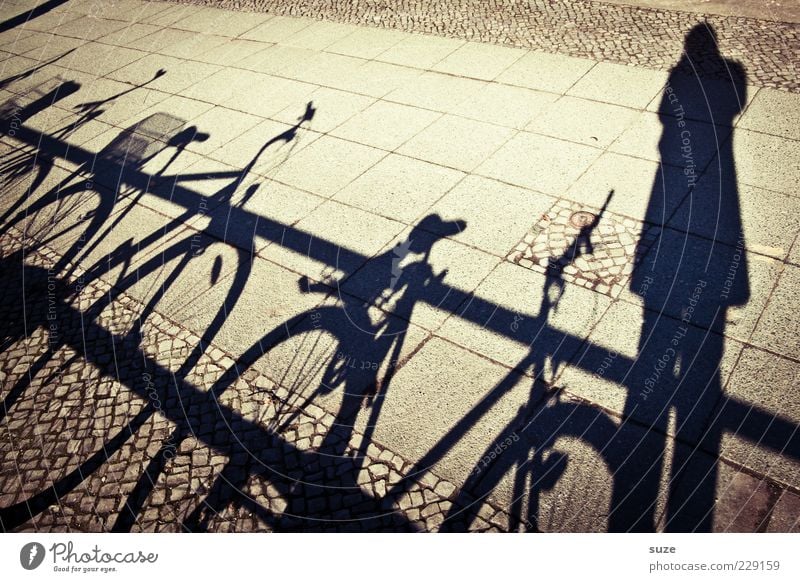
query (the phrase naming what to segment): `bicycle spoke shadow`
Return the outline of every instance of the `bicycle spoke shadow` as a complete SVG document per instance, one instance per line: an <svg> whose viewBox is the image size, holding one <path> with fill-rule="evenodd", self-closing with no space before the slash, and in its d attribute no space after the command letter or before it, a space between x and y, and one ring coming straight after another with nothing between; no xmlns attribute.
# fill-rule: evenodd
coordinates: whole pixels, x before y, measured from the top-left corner
<svg viewBox="0 0 800 582"><path fill-rule="evenodd" d="M465 414L389 490L370 490L364 466L397 371L423 346L429 333L411 323L421 304L484 324L485 331L501 338L515 321L513 312L444 284L446 271L434 272L430 253L440 239L455 236L468 225L429 214L396 244L369 258L291 226L242 212L268 179L258 165L290 156L304 124L315 116L310 102L294 126L268 140L240 170L185 172L180 166L188 146L210 136L174 117L159 113L125 129L94 157L74 154L75 169L54 166L69 133L94 121L112 101L148 84L142 83L108 98L84 103L76 109L77 120L48 136L20 130L21 142L38 136L44 145L34 150L9 150L2 161L14 195L3 198L3 227L24 225L28 248L5 255L0 262L14 284L4 286L0 306L9 315L1 345L16 346L34 331L50 329L50 282L56 274L57 333L47 352L30 362L28 375L3 390L3 416L12 416L26 390L50 383L53 353L70 349L146 403L106 432L101 446L62 469L60 478L0 511L2 529L16 529L74 492L155 423L162 427L130 487L120 491L121 503L104 527L120 531L135 529L149 502L165 491L185 494L186 482L175 486L171 453L196 440L222 459L204 474L190 501L178 503L174 522L189 531L215 531L235 511L248 512L269 528L287 530L341 529L348 520L382 529L417 530L394 505L522 379L532 382L528 399L479 451L473 469L454 496L443 530L489 528L488 503L496 526L511 530L712 530L722 436L731 430L799 459L797 427L728 397L722 389L740 354L735 343L724 338L732 312L748 304L750 294L731 138L710 125L693 126L686 155L684 117L730 125L744 103L745 72L719 54L711 29L700 24L687 35L685 53L672 74L661 104L661 162L683 165L688 188L666 189L660 170L650 193L645 222L658 233L654 243L641 244L629 290L642 301L617 301L585 338L559 331L552 320L575 287L565 282L565 269L594 252L592 237L614 195L547 269L536 315L527 322L524 356L481 402ZM239 304L252 274L257 236L309 255L342 278L299 279L300 290L317 305L293 316L202 378L224 323ZM178 362L166 364L145 345L146 332L169 296L202 292L219 290L201 333L181 351ZM124 238L142 205L154 200L172 202L177 208L155 229ZM700 78L682 73L701 57L730 70L730 86L708 95ZM22 124L81 88L68 80L14 111ZM136 312L109 331L98 324L127 294L141 300ZM102 295L80 304L74 278L109 286ZM55 245L61 254L53 267L30 263L31 251ZM203 220L198 222L198 195L186 185L225 181L206 197ZM114 361L83 348L87 332L114 349ZM721 244L690 234L711 219ZM25 308L19 309L20 291L27 292ZM221 239L231 247L225 254L217 249ZM29 78L21 73L0 85ZM675 114L676 95L684 113ZM337 500L349 496L348 510Z"/></svg>

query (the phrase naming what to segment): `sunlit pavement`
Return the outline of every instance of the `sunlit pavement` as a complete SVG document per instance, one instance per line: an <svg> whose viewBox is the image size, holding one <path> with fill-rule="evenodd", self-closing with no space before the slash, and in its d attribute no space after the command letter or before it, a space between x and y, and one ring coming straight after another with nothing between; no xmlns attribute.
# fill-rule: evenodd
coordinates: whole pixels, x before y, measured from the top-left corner
<svg viewBox="0 0 800 582"><path fill-rule="evenodd" d="M419 16L401 0L396 11L376 12L365 2L241 2L258 13L143 0L98 1L3 3L0 22L2 341L0 348L0 527L7 531L787 531L800 528L800 397L798 393L800 222L800 87L792 61L800 43L797 24L720 15L703 24L699 14L572 1L574 27L560 27L561 9L499 2L495 12L449 12L448 3L434 2Z"/></svg>

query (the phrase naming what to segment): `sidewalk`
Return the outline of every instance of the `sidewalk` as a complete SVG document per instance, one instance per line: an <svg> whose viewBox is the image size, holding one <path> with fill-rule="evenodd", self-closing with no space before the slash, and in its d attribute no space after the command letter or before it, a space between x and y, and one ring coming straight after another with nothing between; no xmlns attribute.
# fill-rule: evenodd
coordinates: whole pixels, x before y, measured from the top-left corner
<svg viewBox="0 0 800 582"><path fill-rule="evenodd" d="M69 1L0 33L2 264L0 315L8 323L0 356L3 437L0 441L0 518L3 530L273 531L603 531L610 530L785 531L797 529L800 488L797 286L800 282L800 128L797 74L762 46L747 54L743 70L725 45L746 19L719 17L720 55L708 46L707 31L673 12L678 48L666 60L663 42L647 68L620 63L620 54L589 58L462 39L448 30L436 35L323 19L215 9L174 3L119 0L110 8L88 1ZM4 4L2 21L31 9L30 3ZM708 74L686 76L697 62Z"/></svg>

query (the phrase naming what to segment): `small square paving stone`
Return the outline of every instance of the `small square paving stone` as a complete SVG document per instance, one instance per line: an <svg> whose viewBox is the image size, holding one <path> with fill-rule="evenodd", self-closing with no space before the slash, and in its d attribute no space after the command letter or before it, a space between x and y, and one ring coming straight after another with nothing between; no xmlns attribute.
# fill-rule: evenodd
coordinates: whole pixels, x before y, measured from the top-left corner
<svg viewBox="0 0 800 582"><path fill-rule="evenodd" d="M430 211L438 214L445 220L465 220L466 226L457 236L458 241L481 249L497 256L504 257L513 246L523 235L553 204L553 199L545 195L477 176L469 176L444 196Z"/></svg>
<svg viewBox="0 0 800 582"><path fill-rule="evenodd" d="M407 106L379 101L355 115L330 133L334 136L388 150L394 150L425 128L438 118L440 114Z"/></svg>
<svg viewBox="0 0 800 582"><path fill-rule="evenodd" d="M463 45L465 41L429 35L409 34L395 44L378 55L375 59L390 63L424 69L429 69Z"/></svg>
<svg viewBox="0 0 800 582"><path fill-rule="evenodd" d="M514 184L550 194L558 195L565 191L592 163L600 154L599 149L521 131L511 139L477 168L476 173Z"/></svg>
<svg viewBox="0 0 800 582"><path fill-rule="evenodd" d="M471 171L504 144L512 134L512 130L488 124L449 115L445 115L403 145L398 151L403 154L465 171Z"/></svg>
<svg viewBox="0 0 800 582"><path fill-rule="evenodd" d="M604 62L599 62L568 91L569 95L640 109L644 109L663 88L667 79L667 73L635 67Z"/></svg>
<svg viewBox="0 0 800 582"><path fill-rule="evenodd" d="M464 175L460 172L396 154L391 154L382 160L336 194L335 199L341 202L409 224L418 218L456 184Z"/></svg>
<svg viewBox="0 0 800 582"><path fill-rule="evenodd" d="M526 50L481 43L467 42L433 66L433 70L459 76L480 79L489 81L493 80L507 68L526 54Z"/></svg>
<svg viewBox="0 0 800 582"><path fill-rule="evenodd" d="M654 233L645 230L642 224L625 217L613 214L606 209L600 216L599 209L564 200L558 200L525 235L507 255L508 261L544 274L558 276L561 280L574 283L612 297L619 296L636 264L637 254L643 255L654 237Z"/></svg>
<svg viewBox="0 0 800 582"><path fill-rule="evenodd" d="M531 120L525 129L531 132L603 148L607 147L627 128L631 125L638 115L636 111L630 109L583 99L565 96L544 106Z"/></svg>
<svg viewBox="0 0 800 582"><path fill-rule="evenodd" d="M595 61L537 51L531 51L515 62L498 76L496 80L500 82L539 90L562 94L572 86L595 65Z"/></svg>

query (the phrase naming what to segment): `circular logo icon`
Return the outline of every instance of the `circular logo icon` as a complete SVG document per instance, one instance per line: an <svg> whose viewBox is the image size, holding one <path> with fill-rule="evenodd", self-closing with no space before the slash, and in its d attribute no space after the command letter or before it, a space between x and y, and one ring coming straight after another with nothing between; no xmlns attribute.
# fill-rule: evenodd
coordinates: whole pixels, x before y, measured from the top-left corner
<svg viewBox="0 0 800 582"><path fill-rule="evenodd" d="M40 566L45 557L45 549L42 544L35 542L30 542L23 546L20 552L20 562L23 568L27 570L33 570Z"/></svg>

